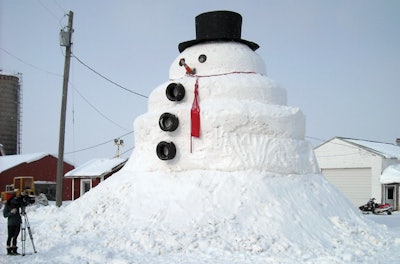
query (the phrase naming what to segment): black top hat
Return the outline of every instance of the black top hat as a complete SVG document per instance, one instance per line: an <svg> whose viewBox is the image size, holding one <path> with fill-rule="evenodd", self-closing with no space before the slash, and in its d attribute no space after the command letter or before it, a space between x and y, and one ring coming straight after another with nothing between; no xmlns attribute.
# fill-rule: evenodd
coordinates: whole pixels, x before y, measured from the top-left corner
<svg viewBox="0 0 400 264"><path fill-rule="evenodd" d="M194 40L183 42L179 44L178 48L180 52L184 51L187 48L202 42L219 40L226 41L233 41L242 43L247 45L254 51L259 48L259 45L253 42L241 39L241 34L242 16L237 13L229 11L214 11L212 12L203 13L195 17L196 27L196 39Z"/></svg>

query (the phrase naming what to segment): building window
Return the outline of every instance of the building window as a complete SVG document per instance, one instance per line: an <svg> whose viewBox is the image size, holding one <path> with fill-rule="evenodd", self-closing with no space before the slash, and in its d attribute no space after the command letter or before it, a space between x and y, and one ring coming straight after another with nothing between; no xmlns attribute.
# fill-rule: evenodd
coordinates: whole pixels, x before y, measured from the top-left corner
<svg viewBox="0 0 400 264"><path fill-rule="evenodd" d="M90 179L82 179L81 182L81 195L82 195L89 191L92 187L92 183Z"/></svg>

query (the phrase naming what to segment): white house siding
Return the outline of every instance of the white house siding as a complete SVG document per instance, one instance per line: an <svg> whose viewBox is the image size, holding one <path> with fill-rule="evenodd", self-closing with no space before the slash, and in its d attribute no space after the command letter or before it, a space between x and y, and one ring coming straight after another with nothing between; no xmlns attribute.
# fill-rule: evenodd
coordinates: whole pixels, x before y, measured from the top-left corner
<svg viewBox="0 0 400 264"><path fill-rule="evenodd" d="M329 169L340 169L336 172L341 172L346 175L351 174L356 171L352 170L353 169L370 168L370 174L365 179L366 183L359 186L365 188L366 186L370 186L368 190L369 194L365 193L368 197L368 198L375 197L379 202L383 194L379 180L382 170L382 163L383 157L370 152L362 148L355 146L337 138L335 138L323 144L315 149L316 158L317 158L321 172L325 177L324 172ZM351 202L356 205L359 205L361 198L354 198L351 196L346 195ZM347 184L355 184L351 180L346 179ZM338 187L338 189L345 193L345 191L341 189L342 187ZM332 183L332 180L327 177L328 181ZM349 169L349 173L345 171ZM367 201L361 201L362 203Z"/></svg>
<svg viewBox="0 0 400 264"><path fill-rule="evenodd" d="M370 197L372 188L371 173L371 168L347 168L345 169L322 169L322 173L326 179L342 192L356 207L366 203Z"/></svg>

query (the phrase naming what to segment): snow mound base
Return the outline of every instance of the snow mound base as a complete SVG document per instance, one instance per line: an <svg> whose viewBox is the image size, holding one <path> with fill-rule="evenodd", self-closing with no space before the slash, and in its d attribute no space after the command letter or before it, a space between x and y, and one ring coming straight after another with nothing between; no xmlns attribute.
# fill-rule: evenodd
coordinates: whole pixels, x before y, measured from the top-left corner
<svg viewBox="0 0 400 264"><path fill-rule="evenodd" d="M334 188L319 174L301 175L283 175L252 171L239 172L195 171L175 173L130 173L125 170L110 178L42 223L35 229L39 248L43 255L48 251L64 249L59 255L61 263L65 263L65 259L76 260L78 255L83 262L96 263L125 263L116 260L129 260L133 262L172 263L185 261L191 263L214 263L218 261L225 263L239 262L244 263L264 262L285 263L301 262L318 263L322 261L333 263L373 262L400 245L385 229L367 220ZM49 225L53 226L51 235L46 230ZM40 262L40 255L36 255L36 260ZM60 235L55 237L52 232Z"/></svg>

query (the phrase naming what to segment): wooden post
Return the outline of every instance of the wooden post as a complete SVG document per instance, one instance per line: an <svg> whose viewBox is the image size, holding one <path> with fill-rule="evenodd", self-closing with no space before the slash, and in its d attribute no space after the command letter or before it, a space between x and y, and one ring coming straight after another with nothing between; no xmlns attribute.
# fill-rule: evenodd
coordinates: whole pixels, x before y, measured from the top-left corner
<svg viewBox="0 0 400 264"><path fill-rule="evenodd" d="M73 12L70 10L69 15L68 24L68 30L67 41L65 44L65 40L60 44L66 46L65 62L64 67L63 85L62 98L61 112L60 121L59 142L58 157L57 169L56 190L56 204L59 208L62 205L63 181L64 146L65 132L66 114L67 96L68 92L69 72L70 67L71 47L72 43L71 41L73 29Z"/></svg>

